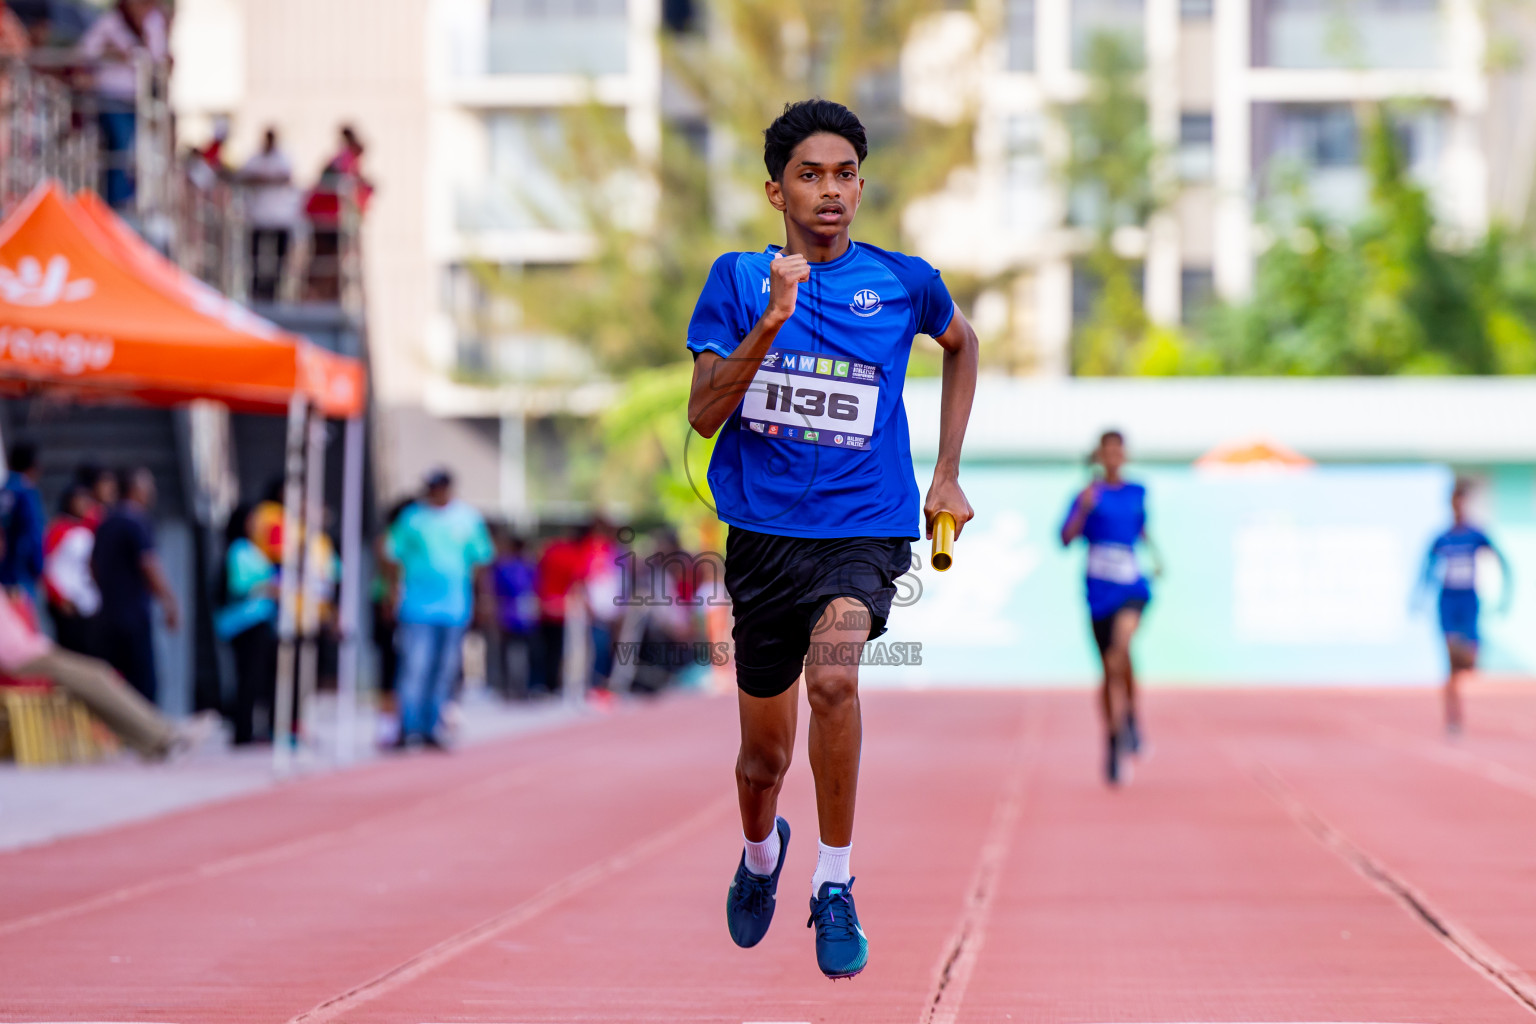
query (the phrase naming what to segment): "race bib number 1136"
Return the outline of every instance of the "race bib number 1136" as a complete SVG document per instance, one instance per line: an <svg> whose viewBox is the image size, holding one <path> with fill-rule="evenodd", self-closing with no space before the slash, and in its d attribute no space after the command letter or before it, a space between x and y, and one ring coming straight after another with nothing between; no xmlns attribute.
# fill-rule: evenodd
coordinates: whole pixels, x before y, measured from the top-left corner
<svg viewBox="0 0 1536 1024"><path fill-rule="evenodd" d="M767 354L742 404L742 428L763 436L789 441L863 450L871 448L878 409L880 368L876 365L799 352L773 351Z"/></svg>

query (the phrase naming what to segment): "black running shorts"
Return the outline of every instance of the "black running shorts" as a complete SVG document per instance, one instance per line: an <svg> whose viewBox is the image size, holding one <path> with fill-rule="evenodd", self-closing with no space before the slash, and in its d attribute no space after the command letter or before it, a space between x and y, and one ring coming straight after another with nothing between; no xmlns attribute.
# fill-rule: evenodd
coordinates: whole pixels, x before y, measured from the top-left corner
<svg viewBox="0 0 1536 1024"><path fill-rule="evenodd" d="M769 698L784 693L801 674L814 628L826 605L838 597L855 597L867 607L871 616L869 640L883 634L896 591L895 580L912 568L910 541L893 538L849 538L809 539L763 534L731 526L728 533L724 580L734 608L733 636L738 687L751 696Z"/></svg>
<svg viewBox="0 0 1536 1024"><path fill-rule="evenodd" d="M1120 613L1127 610L1142 611L1147 607L1147 602L1139 598L1133 598L1128 600L1113 612L1101 618L1091 620L1095 641L1101 656L1107 653L1113 641L1114 624Z"/></svg>

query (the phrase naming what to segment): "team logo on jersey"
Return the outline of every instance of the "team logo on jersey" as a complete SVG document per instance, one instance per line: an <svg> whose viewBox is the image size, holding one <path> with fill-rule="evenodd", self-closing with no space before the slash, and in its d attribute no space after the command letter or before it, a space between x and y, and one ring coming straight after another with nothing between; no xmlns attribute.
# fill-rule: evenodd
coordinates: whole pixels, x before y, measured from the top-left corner
<svg viewBox="0 0 1536 1024"><path fill-rule="evenodd" d="M766 368L773 368L777 367L780 353L775 352L769 352L763 357L762 366Z"/></svg>
<svg viewBox="0 0 1536 1024"><path fill-rule="evenodd" d="M840 445L844 443L844 436L841 434L835 434L834 437L834 443Z"/></svg>
<svg viewBox="0 0 1536 1024"><path fill-rule="evenodd" d="M855 295L849 308L852 312L861 317L869 317L875 315L883 308L880 296L874 291L870 289L861 289Z"/></svg>

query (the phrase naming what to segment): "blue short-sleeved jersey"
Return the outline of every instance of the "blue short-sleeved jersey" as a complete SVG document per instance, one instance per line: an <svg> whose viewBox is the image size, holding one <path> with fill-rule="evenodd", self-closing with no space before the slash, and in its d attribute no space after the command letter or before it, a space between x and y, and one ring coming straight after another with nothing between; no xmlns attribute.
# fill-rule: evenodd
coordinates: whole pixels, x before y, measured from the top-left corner
<svg viewBox="0 0 1536 1024"><path fill-rule="evenodd" d="M1434 540L1429 553L1429 573L1439 570L1442 592L1467 591L1476 592L1476 556L1479 551L1493 546L1489 538L1479 530L1470 526L1454 526Z"/></svg>
<svg viewBox="0 0 1536 1024"><path fill-rule="evenodd" d="M1151 597L1149 584L1141 570L1134 547L1142 536L1146 525L1145 487L1135 483L1122 483L1116 486L1098 482L1093 484L1096 500L1083 525L1083 536L1088 545L1086 572L1086 590L1091 618L1101 619L1113 614L1130 601L1149 602ZM1067 521L1071 519L1081 499L1080 494L1069 507Z"/></svg>
<svg viewBox="0 0 1536 1024"><path fill-rule="evenodd" d="M722 521L761 533L807 538L870 537L919 538L919 502L902 395L912 340L916 334L941 335L952 319L955 306L937 271L923 260L852 241L846 253L831 262L810 264L811 278L799 286L794 314L782 326L749 391L721 429L707 477ZM760 319L769 301L769 265L780 247L759 252L726 254L715 261L690 323L687 344L695 354L711 351L728 358Z"/></svg>

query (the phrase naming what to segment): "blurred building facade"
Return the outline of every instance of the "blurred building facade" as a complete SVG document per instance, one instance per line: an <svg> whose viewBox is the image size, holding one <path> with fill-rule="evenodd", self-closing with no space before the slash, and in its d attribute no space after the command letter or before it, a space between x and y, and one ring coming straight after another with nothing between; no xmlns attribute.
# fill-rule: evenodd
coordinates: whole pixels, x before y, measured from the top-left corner
<svg viewBox="0 0 1536 1024"><path fill-rule="evenodd" d="M1023 375L1069 373L1073 326L1092 306L1091 282L1080 266L1091 241L1054 176L1065 146L1059 111L1084 95L1086 45L1096 31L1122 32L1144 52L1151 127L1163 155L1158 173L1175 198L1149 226L1118 232L1116 246L1140 262L1146 306L1154 321L1174 325L1192 318L1213 295L1245 295L1283 180L1298 180L1309 203L1346 216L1363 202L1360 104L1383 99L1412 100L1394 116L1416 176L1428 185L1446 225L1471 236L1497 216L1524 219L1536 157L1536 122L1519 114L1536 94L1536 75L1488 72L1490 35L1514 32L1473 0L977 0L925 21L902 60L902 103L916 114L976 117L976 160L940 193L912 205L905 221L916 250L940 266L991 281L972 311L995 367ZM173 95L187 139L197 140L199 120L230 117L235 158L252 151L268 123L278 127L302 177L323 165L341 123L354 123L368 146L364 167L378 187L363 236L371 350L380 415L377 456L385 496L412 488L426 467L446 460L459 469L467 498L517 518L559 510L528 490L546 469L527 453L557 451L559 422L597 412L613 391L578 346L512 331L494 276L584 259L591 246L544 156L559 147L563 111L590 104L616 118L642 155L659 147L664 117L662 35L705 4L657 0L178 0L174 47L179 67Z"/></svg>
<svg viewBox="0 0 1536 1024"><path fill-rule="evenodd" d="M364 232L364 263L374 380L380 415L375 441L381 487L386 496L413 488L428 467L446 462L458 469L463 494L478 505L526 515L523 430L527 417L593 412L604 389L572 385L594 375L575 349L555 339L494 337L496 292L475 267L506 270L582 259L588 247L539 157L558 141L560 110L593 102L621 119L636 149L653 151L659 142L661 0L324 0L181 0L172 44L179 63L174 99L188 138L196 139L219 118L229 118L235 161L254 151L266 126L278 127L301 180L310 180L333 151L339 125L353 124L367 146L363 170L377 187Z"/></svg>
<svg viewBox="0 0 1536 1024"><path fill-rule="evenodd" d="M1150 128L1159 153L1162 192L1175 197L1147 227L1120 231L1115 247L1141 263L1145 304L1153 322L1174 325L1190 320L1215 295L1241 299L1251 287L1255 255L1268 242L1263 224L1297 201L1346 220L1364 207L1368 185L1362 150L1362 105L1394 100L1393 123L1415 177L1428 188L1443 224L1466 237L1481 235L1494 215L1519 223L1528 213L1536 132L1521 111L1534 90L1529 72L1490 73L1489 32L1530 36L1529 25L1469 0L1035 0L980 0L975 13L948 12L929 26L905 63L905 99L909 109L941 118L959 112L958 95L973 104L978 120L976 172L909 211L908 226L926 256L942 267L961 268L1012 284L987 296L976 311L994 345L1014 350L993 361L1028 372L1068 373L1073 322L1091 306L1089 283L1075 266L1092 241L1052 171L1067 155L1059 112L1085 95L1088 41L1096 32L1117 32L1143 53Z"/></svg>

